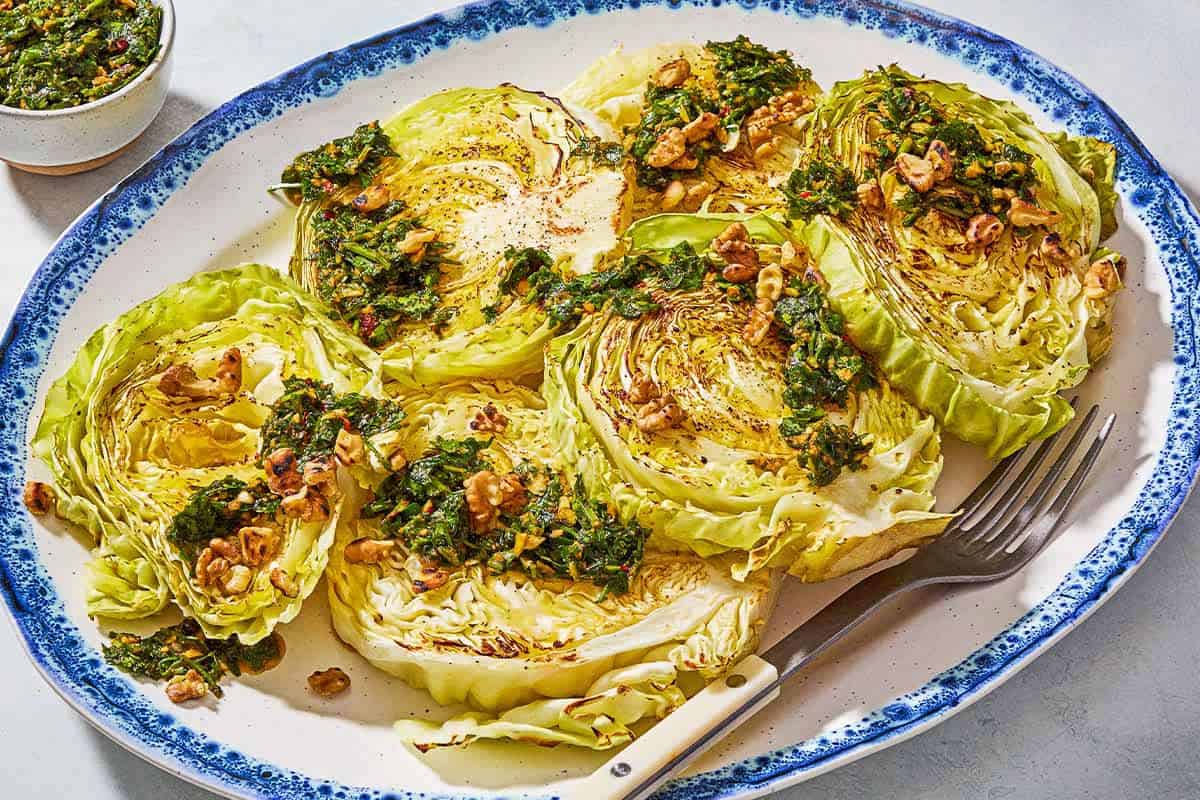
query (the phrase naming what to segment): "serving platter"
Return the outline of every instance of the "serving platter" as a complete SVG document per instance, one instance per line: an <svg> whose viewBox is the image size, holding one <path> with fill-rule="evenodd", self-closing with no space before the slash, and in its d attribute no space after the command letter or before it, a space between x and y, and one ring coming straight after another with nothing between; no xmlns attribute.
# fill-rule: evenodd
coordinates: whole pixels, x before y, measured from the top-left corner
<svg viewBox="0 0 1200 800"><path fill-rule="evenodd" d="M522 2L475 6L407 27L314 60L237 98L208 116L94 205L57 243L29 287L3 343L0 395L13 411L0 425L2 493L0 577L6 602L39 669L64 698L123 745L183 777L230 796L283 798L325 796L573 796L571 778L601 763L603 755L497 745L418 758L398 745L389 728L393 719L442 713L425 696L375 672L331 636L320 588L300 618L282 631L293 647L281 669L233 686L217 706L172 707L157 687L133 682L103 665L97 651L103 632L84 614L82 570L87 546L63 526L31 523L18 501L25 476L46 477L39 465L29 463L26 442L46 387L93 329L177 279L249 259L285 266L290 242L290 211L262 191L290 155L442 87L505 81L552 92L582 67L617 44L633 47L677 39L727 38L738 31L774 47L789 47L825 87L868 66L894 61L945 80L963 79L988 95L1014 98L1047 126L1112 140L1121 152L1122 228L1115 245L1130 257L1128 288L1118 307L1114 353L1082 388L1083 402L1097 400L1122 414L1118 438L1063 533L1029 571L999 586L950 595L927 595L881 618L787 689L783 699L664 792L665 796L751 797L803 779L923 730L987 692L1075 625L1115 589L1150 551L1189 489L1196 467L1194 323L1188 310L1196 279L1197 217L1177 188L1106 104L1068 76L1018 46L958 21L894 3L641 3L613 2ZM939 495L949 508L987 468L977 455L952 445ZM773 629L811 613L846 584L787 587ZM309 696L303 676L333 664L354 677L353 696L330 703Z"/></svg>

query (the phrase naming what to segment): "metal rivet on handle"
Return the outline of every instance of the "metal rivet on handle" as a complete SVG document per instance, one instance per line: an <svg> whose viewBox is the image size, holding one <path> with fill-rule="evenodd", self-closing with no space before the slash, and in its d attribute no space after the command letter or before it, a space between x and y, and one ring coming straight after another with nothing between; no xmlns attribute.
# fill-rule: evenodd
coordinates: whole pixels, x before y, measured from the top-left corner
<svg viewBox="0 0 1200 800"><path fill-rule="evenodd" d="M632 770L630 764L623 762L619 762L611 767L611 773L616 777L624 777L630 774Z"/></svg>
<svg viewBox="0 0 1200 800"><path fill-rule="evenodd" d="M748 679L745 675L739 674L732 674L727 677L725 681L727 686L731 688L737 688L746 684Z"/></svg>

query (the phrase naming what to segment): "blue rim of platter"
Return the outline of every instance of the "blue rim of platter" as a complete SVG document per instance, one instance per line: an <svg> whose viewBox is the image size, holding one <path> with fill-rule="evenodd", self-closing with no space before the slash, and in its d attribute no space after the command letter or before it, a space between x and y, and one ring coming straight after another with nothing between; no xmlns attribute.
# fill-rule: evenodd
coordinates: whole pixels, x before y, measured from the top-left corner
<svg viewBox="0 0 1200 800"><path fill-rule="evenodd" d="M1000 682L1094 609L1150 552L1187 496L1198 468L1200 364L1195 350L1200 317L1193 318L1189 298L1196 296L1200 219L1180 189L1111 108L1077 80L1025 48L961 20L892 0L504 0L469 5L392 31L316 58L240 95L203 118L100 199L64 233L34 275L0 344L0 401L8 411L0 421L0 590L37 668L66 701L116 741L183 778L229 796L284 800L319 798L394 800L413 796L405 791L340 786L259 761L194 731L154 706L130 681L106 665L71 622L49 576L39 561L32 526L21 504L28 424L38 384L59 325L101 262L135 232L216 151L243 132L313 99L332 96L351 81L414 63L434 51L520 27L547 27L562 19L651 6L681 9L721 6L768 10L802 18L829 18L935 50L1001 82L1048 113L1062 128L1114 142L1119 151L1118 183L1127 208L1149 231L1170 280L1176 371L1166 441L1151 476L1131 509L1045 600L971 656L918 689L832 733L667 785L659 797L677 800L759 794L789 784L885 743L913 735Z"/></svg>

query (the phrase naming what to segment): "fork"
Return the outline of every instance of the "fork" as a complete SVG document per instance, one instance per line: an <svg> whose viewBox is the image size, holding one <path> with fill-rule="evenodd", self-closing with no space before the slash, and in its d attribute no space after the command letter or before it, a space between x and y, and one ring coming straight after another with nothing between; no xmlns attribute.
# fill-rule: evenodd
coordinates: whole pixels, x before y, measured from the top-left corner
<svg viewBox="0 0 1200 800"><path fill-rule="evenodd" d="M791 632L761 656L752 655L670 714L667 720L652 727L600 769L580 781L570 797L585 800L643 800L681 768L779 696L781 684L895 597L931 585L985 583L1009 578L1029 563L1050 539L1095 464L1115 425L1115 414L1108 414L1068 477L1063 476L1094 425L1101 409L1094 404L1031 488L1031 484L1067 429L1044 440L1027 460L1025 450L1002 460L956 509L955 518L942 535L906 561L868 576Z"/></svg>

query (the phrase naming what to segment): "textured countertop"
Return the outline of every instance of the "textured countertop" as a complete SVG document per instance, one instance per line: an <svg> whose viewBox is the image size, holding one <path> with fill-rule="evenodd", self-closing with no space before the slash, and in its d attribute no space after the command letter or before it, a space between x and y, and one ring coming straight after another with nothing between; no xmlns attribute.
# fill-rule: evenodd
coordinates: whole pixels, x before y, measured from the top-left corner
<svg viewBox="0 0 1200 800"><path fill-rule="evenodd" d="M779 800L952 798L1033 800L1158 798L1172 800L1200 797L1200 693L1196 692L1200 639L1195 632L1196 587L1200 584L1200 545L1193 534L1200 521L1200 493L1184 507L1169 536L1127 585L1078 629L990 695L932 731L777 795ZM447 0L286 4L275 0L184 0L178 4L175 78L164 111L132 151L103 169L73 178L43 178L0 167L0 319L7 319L30 275L56 237L97 196L203 114L232 95L309 57L448 6ZM988 0L928 0L926 4L962 17L1021 42L1073 73L1101 94L1121 114L1195 200L1200 196L1200 159L1195 155L1200 112L1192 83L1200 71L1200 5L1194 0L1160 0L1155 4L1108 0ZM90 800L210 800L214 797L132 756L94 730L57 698L29 664L10 625L0 625L0 674L5 675L0 723L0 784L7 799L44 800L78 797Z"/></svg>

